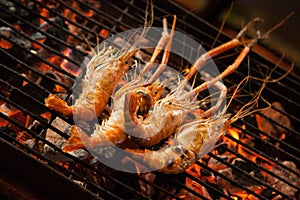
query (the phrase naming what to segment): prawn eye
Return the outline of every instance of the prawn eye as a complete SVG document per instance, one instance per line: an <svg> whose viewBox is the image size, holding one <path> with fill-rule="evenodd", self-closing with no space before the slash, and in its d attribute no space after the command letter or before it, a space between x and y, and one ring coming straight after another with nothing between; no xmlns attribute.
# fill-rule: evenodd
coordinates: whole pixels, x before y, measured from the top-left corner
<svg viewBox="0 0 300 200"><path fill-rule="evenodd" d="M151 106L151 98L149 94L148 96L148 94L141 91L138 91L136 95L137 99L138 110L137 114L145 116L143 115L147 114Z"/></svg>

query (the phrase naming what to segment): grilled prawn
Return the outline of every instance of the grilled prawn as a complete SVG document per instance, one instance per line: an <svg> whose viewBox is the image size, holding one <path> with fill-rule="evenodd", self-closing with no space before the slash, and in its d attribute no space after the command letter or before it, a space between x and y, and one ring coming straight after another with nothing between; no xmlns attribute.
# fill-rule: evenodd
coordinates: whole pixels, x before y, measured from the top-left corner
<svg viewBox="0 0 300 200"><path fill-rule="evenodd" d="M129 47L126 45L122 48L115 47L111 45L108 46L104 45L102 49L93 53L95 54L87 64L86 67L86 73L82 82L82 92L79 97L75 102L75 104L70 106L63 100L51 93L48 98L45 99L45 105L50 108L62 114L63 116L70 117L74 116L78 119L85 121L90 121L100 116L106 107L110 97L117 83L120 79L128 70L131 64L132 58L138 50L138 47L143 40L144 37L147 32L147 26L152 24L153 13L149 22L147 22L147 18L148 12L145 13L146 18L143 31L140 36L140 39ZM168 32L166 31L158 45L157 55L160 51L161 47L169 37ZM165 22L164 26L166 26Z"/></svg>
<svg viewBox="0 0 300 200"><path fill-rule="evenodd" d="M125 141L128 135L119 126L123 124L125 119L119 116L124 116L124 106L125 96L128 97L128 92L134 92L128 88L132 88L137 89L133 86L133 83L137 83L139 81L134 81L128 85L123 86L117 93L114 97L115 100L112 112L109 120L100 125L99 124L95 126L95 130L91 137L87 137L79 127L73 126L71 128L72 137L69 138L67 142L64 146L63 150L67 152L82 148L86 146L93 147L103 147L113 145L117 145ZM174 19L171 32L169 35L167 28L167 22L165 18L163 21L163 32L161 38L158 42L151 58L149 62L145 66L142 71L140 77L141 77L148 72L148 70L152 68L157 57L165 45L164 56L161 64L159 67L160 69L166 65L168 60L172 41L171 39L174 32L176 20L176 16L174 16ZM149 90L145 93L151 93L154 99L158 99L162 89L154 84L146 86L148 84L144 83L143 86L138 85L139 88L143 88L143 90ZM81 99L76 101L80 104L81 101L85 102L87 95L81 95ZM92 91L89 91L92 97L95 97L99 95L93 95ZM105 84L110 85L111 89L113 90L113 86L108 83ZM72 109L72 106L66 106L70 109ZM91 100L100 101L94 98ZM93 111L92 108L87 111ZM91 102L89 105L94 106ZM104 82L106 80L100 80ZM100 88L98 91L100 94ZM112 93L114 91L109 91ZM82 140L84 140L84 145ZM80 110L77 111L80 113ZM74 114L74 107L73 112Z"/></svg>
<svg viewBox="0 0 300 200"><path fill-rule="evenodd" d="M78 118L86 121L90 121L98 116L103 112L116 85L119 80L129 68L129 61L136 51L137 50L130 49L125 52L120 51L117 49L111 46L103 48L100 52L96 53L87 65L87 71L85 77L83 81L83 87L82 92L80 96L76 101L74 105L70 106L64 101L55 95L51 93L48 98L45 99L46 106L60 113L65 116L70 117L74 115Z"/></svg>
<svg viewBox="0 0 300 200"><path fill-rule="evenodd" d="M164 32L150 60L135 79L125 84L115 93L113 107L110 117L100 125L96 125L93 133L90 137L79 127L72 126L72 135L64 145L63 150L66 152L82 148L96 148L116 146L121 146L126 140L130 140L135 144L135 148L126 148L125 151L135 160L151 169L160 171L163 173L180 173L200 158L209 152L215 145L218 139L229 125L240 117L248 114L251 108L255 107L259 95L257 96L247 104L235 115L231 117L226 112L227 106L223 107L221 106L226 96L227 90L226 86L220 80L236 70L249 52L251 47L260 39L264 39L268 35L270 31L263 35L258 34L257 38L245 40L243 36L259 19L255 19L245 26L235 38L203 54L194 64L191 68L189 73L182 79L178 78L178 84L166 94L164 94L165 90L170 80L157 80L157 77L164 73L169 57L175 27L176 17L174 17L172 29L169 35L166 29L166 23L164 19ZM204 83L190 88L186 87L189 81L208 59L238 46L243 46L242 51L233 63L225 69L222 73L215 77L211 77L208 73L201 71L202 78L204 79ZM199 112L199 105L206 100L199 100L195 96L211 87L215 87L220 91L216 104L204 112ZM149 70L155 67L153 64L163 46L165 46L163 57L161 63L157 68L154 74L146 78L143 77ZM153 151L152 147L158 144L165 139L169 139L168 144L164 144L161 148ZM195 120L191 122L185 120L190 115L194 116ZM123 76L125 71L121 71Z"/></svg>

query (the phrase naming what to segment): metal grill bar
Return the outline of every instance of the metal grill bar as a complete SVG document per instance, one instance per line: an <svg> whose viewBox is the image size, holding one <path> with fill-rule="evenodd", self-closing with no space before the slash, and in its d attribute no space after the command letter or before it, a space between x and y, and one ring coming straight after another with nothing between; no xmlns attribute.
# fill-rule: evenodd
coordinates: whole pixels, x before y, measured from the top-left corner
<svg viewBox="0 0 300 200"><path fill-rule="evenodd" d="M70 47L68 48L74 49L74 46L54 36L50 34L45 31L44 32L41 28L37 27L33 24L27 20L25 20L17 15L13 14L15 13L10 13L10 12L2 8L0 8L2 11L8 14L12 14L10 15L22 22L27 24L28 25L36 31L42 33L44 35L45 35L53 40L54 40L60 43L65 45L65 47ZM86 53L80 50L77 51L81 52L84 55L86 55ZM49 19L48 21L50 21Z"/></svg>
<svg viewBox="0 0 300 200"><path fill-rule="evenodd" d="M7 116L1 113L0 112L0 117L4 119L22 130L30 133L30 135L37 139L38 141L42 141L44 143L48 145L57 151L66 156L88 168L98 173L100 173L100 172L95 169L86 163L85 163L77 158L69 154L63 153L62 150L55 145L50 142L42 137L38 135L37 135L32 131L11 119ZM119 184L124 187L128 190L138 195L147 199L149 198L145 196L144 195L116 179L101 173L101 176L102 175L118 184ZM23 108L13 102L11 102L2 95L0 93L0 99L5 100L21 111L26 114L28 114L32 117L34 117L34 115L30 112ZM42 125L46 125L49 127L48 128L52 129L57 133L65 137L67 136L66 134L46 123ZM35 156L40 157L48 162L50 161L53 165L54 166L59 166L52 161L47 158L47 157L39 155L41 153L35 152ZM68 172L68 174L73 176L79 179L83 178L77 175L73 172L62 167L61 169L63 169L64 173ZM15 138L11 138L9 135L10 139L11 139L17 142L28 150L33 151L31 148L29 148L18 141L15 140ZM86 181L93 186L98 188L99 186L95 185L92 181L84 180ZM38 121L41 122L43 121Z"/></svg>
<svg viewBox="0 0 300 200"><path fill-rule="evenodd" d="M28 12L38 15L40 19L41 18L42 19L52 26L53 26L61 30L65 33L80 41L84 43L86 41L81 37L80 37L77 35L71 32L70 30L60 26L55 23L47 18L41 15L35 10L31 10L18 1L14 0L10 0L14 3L19 7L27 11ZM59 17L65 19L63 16L59 15ZM93 47L93 45L95 44L91 43Z"/></svg>
<svg viewBox="0 0 300 200"><path fill-rule="evenodd" d="M60 0L55 0L58 2L66 8L67 8L77 15L90 22L94 23L94 25L99 25L97 26L103 27L107 29L109 29L109 27L100 23L92 18L90 18L84 15L78 11L76 10L71 6ZM99 35L100 37L102 36L100 35ZM103 36L102 38L104 39Z"/></svg>
<svg viewBox="0 0 300 200"><path fill-rule="evenodd" d="M293 90L293 88L287 86L284 82L285 82L289 81L289 85L293 85L294 86L299 85L300 87L299 82L296 84L295 85L295 80L299 80L299 77L294 77L293 80L289 77L293 75L288 75L285 79L273 84L276 84L277 86L285 88L283 89L290 92L286 92L288 93L292 93L296 95L300 96L300 93ZM265 90L274 96L279 97L282 99L286 100L287 102L291 103L298 108L300 108L300 104L292 99L285 96L273 89L271 89L268 87L266 87ZM285 72L280 73L279 70L275 70L273 73L278 76L282 76ZM259 69L254 67L250 70L257 74L258 74L261 72L258 70ZM239 76L241 77L245 77L245 75L238 71L237 70L234 74ZM244 64L239 68L245 67L243 68L247 69L248 67L248 66ZM253 61L254 63L259 62L256 60L251 58L251 62ZM254 53L250 53L250 58L251 56ZM258 81L257 83L256 81L255 84L259 85ZM256 66L259 66L261 64L256 64ZM271 65L273 64L269 63L267 64ZM290 115L286 115L289 116L290 118Z"/></svg>
<svg viewBox="0 0 300 200"><path fill-rule="evenodd" d="M13 44L21 48L27 52L30 55L34 56L44 63L52 67L59 72L63 73L63 74L67 75L71 78L75 78L75 76L56 66L51 63L47 60L38 55L35 54L23 46L19 44L4 36L0 36L3 38L4 38ZM40 72L36 70L29 66L25 63L16 58L12 55L6 52L5 51L6 55L7 55L17 61L17 62L31 71L33 71L43 77L44 75ZM70 90L70 88L62 83L52 79L55 83L63 87L68 90ZM5 50L1 51L4 52L4 51Z"/></svg>
<svg viewBox="0 0 300 200"><path fill-rule="evenodd" d="M155 188L156 189L158 190L156 191L160 191L169 196L176 199L179 199L176 195L165 189L164 188L157 185L141 177L139 177L139 181L140 180L149 185Z"/></svg>
<svg viewBox="0 0 300 200"><path fill-rule="evenodd" d="M299 175L299 172L294 171L294 170L289 168L281 163L277 160L261 151L248 145L245 145L245 144L229 135L227 135L225 136L231 139L231 140L256 153L259 155L263 156L266 159L271 161L277 165L297 175ZM255 139L261 139L255 135L256 136L250 135L257 138ZM233 124L233 127L237 128L241 128L238 126L234 126ZM260 141L263 142L267 144L269 143L265 142L263 141L265 140L263 140Z"/></svg>
<svg viewBox="0 0 300 200"><path fill-rule="evenodd" d="M5 69L9 71L13 74L17 76L22 80L27 82L33 86L41 90L42 91L49 93L51 93L51 91L49 91L46 89L37 84L31 80L21 75L15 71L4 65L0 63L0 67ZM7 85L13 88L18 90L19 92L23 92L23 94L24 94L28 95L22 91L19 89L12 86L0 79L0 80L2 83ZM34 97L28 96L30 98L34 101L38 102ZM6 53L6 52L1 49L0 50L1 52ZM39 101L40 105L45 106L43 103L42 105ZM46 77L45 75L42 76Z"/></svg>
<svg viewBox="0 0 300 200"><path fill-rule="evenodd" d="M300 187L292 184L285 179L281 177L267 169L253 162L244 156L239 153L236 152L228 148L226 148L226 152L227 151L239 158L243 159L245 161L249 164L261 170L274 177L290 186L298 190L300 189ZM228 138L232 139L233 140L237 140L231 136L228 136ZM299 176L300 176L300 174L298 173L294 173ZM289 172L293 173L296 171L290 171Z"/></svg>
<svg viewBox="0 0 300 200"><path fill-rule="evenodd" d="M249 193L250 194L251 194L260 199L268 200L267 198L261 195L256 193L239 183L233 180L232 180L224 175L214 170L213 170L207 166L202 163L201 163L197 161L196 163L200 166L209 171L217 176L218 176L227 181L233 185L236 186L241 189ZM226 164L225 162L224 164Z"/></svg>
<svg viewBox="0 0 300 200"><path fill-rule="evenodd" d="M52 78L47 76L30 66L25 63L9 53L2 49L0 49L1 52L11 58L18 62L18 64L20 64L24 67L28 69L28 70L33 72L37 74L41 77L49 79L58 85L59 85L68 90L70 90L70 89L67 85L63 84L60 82ZM48 91L43 88L40 86L34 83L30 80L27 78L26 77L26 81L31 81L32 85L34 85L34 87L37 87L42 90L42 91L51 93L51 91ZM18 73L13 70L12 70L8 67L1 64L1 67L5 68L5 69L10 71L12 73L16 75L20 75ZM14 45L18 45L11 40L6 37L2 37L9 41L13 43ZM40 58L42 59L41 56Z"/></svg>
<svg viewBox="0 0 300 200"><path fill-rule="evenodd" d="M40 42L33 39L25 34L21 34L16 28L12 26L8 23L0 18L0 21L13 30L18 34L30 41L42 47L52 53L54 53L60 57L65 59L74 64L78 66L80 66L80 63L76 63L76 62L55 49L44 44Z"/></svg>
<svg viewBox="0 0 300 200"><path fill-rule="evenodd" d="M113 33L117 33L116 28L116 24L118 24L123 26L126 28L131 28L133 27L125 23L119 18L120 19L115 18L115 16L107 14L108 13L104 12L100 9L96 9L89 4L83 1L79 0L74 0L80 4L85 6L92 10L96 13L109 19L113 19L111 20L115 23L112 23L112 27L108 27L108 30ZM142 22L141 18L137 18L131 15L131 14L116 6L114 5L116 4L112 3L108 6L110 6L115 9L123 15L125 15L134 21L138 22L139 24L143 24L143 20ZM130 6L135 5L132 3L133 1L130 4ZM116 23L117 22L119 23Z"/></svg>
<svg viewBox="0 0 300 200"><path fill-rule="evenodd" d="M294 159L299 161L299 158L292 154L282 149L277 147L269 142L266 141L261 139L258 135L250 131L246 130L242 130L240 127L236 126L235 127L241 130L258 140L273 147L273 148L278 150L283 153L293 158ZM292 146L288 144L287 143L277 139L259 130L256 130L260 133L263 134L263 135L275 140L275 141L279 143L287 146L292 149L296 151L300 151L299 150ZM257 128L251 124L252 123L246 122L245 123L246 125L253 128Z"/></svg>
<svg viewBox="0 0 300 200"><path fill-rule="evenodd" d="M285 96L273 89L271 89L268 87L267 87L263 90L268 92L271 94L270 96L280 97L280 99L285 100L285 101L290 103L294 106L298 108L300 108L300 104L295 101L292 99ZM293 90L284 83L285 80L285 82L289 81L289 85L293 85L292 83L295 81L291 82L290 81L289 76L291 76L292 75L288 75L285 79L280 81L276 83L270 83L270 85L272 84L276 84L277 86L282 87L286 90L290 92L287 92L291 94L299 95L299 92L295 93L294 94ZM234 76L237 76L243 78L245 77L245 74L244 74L238 70L234 72ZM252 67L251 70L251 72L258 74L260 73L258 69L254 67ZM226 79L222 80L227 83L226 84L233 86L233 84L230 80L230 76L229 79ZM238 68L242 69L241 68L247 69L249 68L245 63L241 63L243 64ZM279 74L279 70L275 70L273 73L277 75L281 76L285 73ZM254 82L255 85L260 86L261 86L261 83L257 82ZM251 58L252 53L250 53L250 59L251 63L253 60L254 62L256 61ZM291 117L294 117L289 114L287 114L287 116L293 118ZM294 80L298 80L300 79L295 77ZM271 65L271 63L268 64ZM256 65L259 66L259 64Z"/></svg>
<svg viewBox="0 0 300 200"><path fill-rule="evenodd" d="M200 42L203 46L210 47L210 45L215 39L214 34L210 34L197 27L190 24L179 16L177 16L177 23L176 30L178 30L182 32L196 32L198 33L194 35L200 35L206 39ZM201 23L197 24L200 26L205 26L206 28L203 27L203 30L207 30L214 31L216 36L219 30L214 27L194 14L183 8L177 4L173 1L166 1L164 2L159 2L164 5L168 4L168 8L172 7L173 9L178 11L179 10L186 15L186 19L188 19L188 17L191 17L191 21L196 20ZM136 16L138 11L139 12L139 16L143 16L144 11L143 8L139 7L140 6L135 5L135 3L139 4L142 3L146 4L146 2L145 1L139 2L129 2L126 0L122 0L124 3L129 4L133 11ZM162 8L166 6L158 6L154 3L154 13L159 13L160 16L168 16L171 14ZM220 44L224 42L224 40L222 41L218 40L217 42ZM188 31L185 30L181 27L186 27ZM117 4L113 4L113 6L117 8ZM192 37L193 37L193 34L188 35ZM220 39L225 36L223 34ZM231 38L227 37L227 41ZM158 18L157 16L154 18ZM171 22L168 23L171 24Z"/></svg>
<svg viewBox="0 0 300 200"><path fill-rule="evenodd" d="M72 171L68 170L65 168L59 165L46 157L41 155L39 152L35 152L33 149L26 146L5 133L1 130L0 130L3 134L11 140L16 142L25 149L36 157L46 161L56 168L59 167L59 169L67 175L72 176L81 180L82 178L83 177L79 176ZM35 133L18 123L1 113L0 112L0 117L3 118L16 126L24 131L29 132L32 136L36 136L36 139L37 139L41 141L63 154L62 150L50 142L43 138L35 135ZM149 198L138 192L130 187L119 181L111 177L103 175L102 173L102 175L109 179L113 180L115 183L119 184L137 195L146 199L150 199ZM117 199L123 199L111 193L106 190L100 186L95 184L89 180L85 180L85 182L101 191L107 193L113 197ZM86 167L91 169L92 170L96 171L95 169L91 168L91 166L83 162L77 158L72 156L68 154L64 154L67 156L77 161L77 163L83 164ZM3 95L0 95L1 99Z"/></svg>
<svg viewBox="0 0 300 200"><path fill-rule="evenodd" d="M99 38L103 38L102 37L100 34L96 34L93 30L86 26L82 25L79 23L73 21L67 18L66 18L58 13L59 12L50 9L38 1L36 1L34 0L34 3L40 6L48 11L53 14L54 14L59 17L65 21L66 21L71 24L76 26L92 35L95 35L99 37ZM84 16L85 20L91 21L89 20L91 19ZM103 23L101 26L103 27Z"/></svg>
<svg viewBox="0 0 300 200"><path fill-rule="evenodd" d="M297 152L300 153L300 150L293 146L292 146L289 144L263 132L259 130L250 123L245 122L247 123L245 124L251 126L251 128L253 128L263 135L279 143L284 145ZM278 122L273 120L274 119L269 118L264 115L260 113L256 113L261 116L262 116L272 122L273 124L283 128L291 133L299 136L300 134L297 130L290 128L286 127ZM299 119L292 115L285 112L279 111L278 109L274 109L285 115L289 118L296 118L296 121L299 121ZM289 99L287 97L283 96L276 92L277 93L273 93L274 96L278 96L281 98L285 98ZM229 85L232 85L232 82L228 81L230 80L225 79L224 82ZM236 101L242 105L246 103L242 101L237 99ZM269 88L265 88L265 90L273 92L275 90L270 90ZM242 73L241 73L237 71L236 73L237 75L242 76ZM261 86L260 83L257 82L253 82L257 85ZM250 96L250 93L245 90L242 91L246 91ZM280 84L279 82L278 84Z"/></svg>
<svg viewBox="0 0 300 200"><path fill-rule="evenodd" d="M74 173L66 169L62 166L58 165L52 161L43 156L41 156L41 154L34 151L23 144L18 142L19 141L15 141L15 139L8 135L4 132L1 129L0 131L2 135L3 133L2 138L5 134L7 140L7 138L8 138L13 141L18 143L22 149L27 150L25 151L29 153L27 154L31 154L35 156L39 159L46 161L49 165L54 167L55 168L59 168L59 170L64 172L64 173L79 179L81 179L81 177ZM114 194L108 191L103 188L98 186L91 182L87 181L91 185L98 189L98 190L107 194L111 197L115 199L122 199L120 198ZM27 129L18 124L13 121L11 122L15 124L13 125L19 126L19 128L22 128ZM2 113L0 113L1 117L3 117ZM9 120L9 118L6 119Z"/></svg>
<svg viewBox="0 0 300 200"><path fill-rule="evenodd" d="M201 200L203 199L204 200L209 200L209 199L202 195L196 192L190 188L189 188L185 185L177 181L177 184L181 186L181 188L185 189L188 193L189 192L199 198L201 198ZM178 198L181 199L183 198Z"/></svg>
<svg viewBox="0 0 300 200"><path fill-rule="evenodd" d="M293 115L292 115L285 111L280 110L274 107L271 108L282 114L288 117L298 123L300 123L300 119ZM281 127L285 128L287 130L297 134L300 135L299 131L294 131L296 130L285 127L279 123L277 121L276 123L277 125L281 125ZM273 120L269 118L262 114L258 114L269 120ZM275 122L274 120L271 122Z"/></svg>
<svg viewBox="0 0 300 200"><path fill-rule="evenodd" d="M257 178L253 176L252 176L246 172L235 166L228 163L211 153L209 153L209 155L220 162L233 169L241 173L247 177L251 179L256 181L257 182L261 185L266 187L266 188L270 189L275 192L281 195L285 198L290 198L287 195L276 189L264 182L263 182ZM256 193L255 193L256 195L255 196L258 194ZM253 192L252 194L254 194ZM258 195L257 197L259 197Z"/></svg>
<svg viewBox="0 0 300 200"><path fill-rule="evenodd" d="M212 191L217 194L221 197L223 197L227 199L230 199L230 197L229 197L225 194L224 193L224 192L217 188L212 186L212 185L209 184L194 177L190 174L186 172L184 172L186 176L199 184Z"/></svg>
<svg viewBox="0 0 300 200"><path fill-rule="evenodd" d="M39 122L40 123L44 126L56 132L62 136L66 138L69 137L67 134L62 132L56 128L48 124L45 119L36 114L34 114L26 109L11 101L1 94L0 95L0 99L1 99L7 102L16 108L21 111L26 115L28 115ZM24 131L29 132L33 137L37 137L37 139L42 139L46 141L42 141L44 142L49 143L53 146L53 144L46 140L37 135L26 127L24 127L20 128ZM19 125L14 124L14 125L19 126L21 125L12 120L7 116L1 113L0 113L2 118L3 118L11 123L16 123ZM1 82L3 83L2 79ZM26 93L23 94L27 95Z"/></svg>

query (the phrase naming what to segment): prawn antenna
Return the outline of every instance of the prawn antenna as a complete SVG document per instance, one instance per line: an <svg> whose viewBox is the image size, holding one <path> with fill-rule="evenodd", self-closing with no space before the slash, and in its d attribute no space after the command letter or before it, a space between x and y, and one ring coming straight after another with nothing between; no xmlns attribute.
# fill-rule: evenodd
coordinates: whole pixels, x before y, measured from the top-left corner
<svg viewBox="0 0 300 200"><path fill-rule="evenodd" d="M265 33L264 34L261 38L263 39L267 38L270 34L271 33L280 27L291 17L296 13L293 11L292 12L288 14L285 18L278 22L275 26L271 28Z"/></svg>
<svg viewBox="0 0 300 200"><path fill-rule="evenodd" d="M81 32L80 31L81 36L91 50L94 54L97 54L90 44L90 43L85 35Z"/></svg>

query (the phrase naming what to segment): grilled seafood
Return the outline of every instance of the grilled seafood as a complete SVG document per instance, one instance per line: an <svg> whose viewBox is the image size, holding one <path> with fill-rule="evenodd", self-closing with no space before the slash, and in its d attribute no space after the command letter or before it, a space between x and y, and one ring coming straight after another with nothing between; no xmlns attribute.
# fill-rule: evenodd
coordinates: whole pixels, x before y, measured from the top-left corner
<svg viewBox="0 0 300 200"><path fill-rule="evenodd" d="M48 98L45 99L46 106L60 113L65 116L70 117L74 115L82 120L89 121L100 115L104 110L106 106L114 88L116 84L119 80L129 68L129 60L134 54L136 50L131 50L124 52L117 52L117 49L111 47L104 48L93 57L87 65L87 71L83 85L83 92L75 103L74 105L70 106L64 101L55 95L51 93Z"/></svg>
<svg viewBox="0 0 300 200"><path fill-rule="evenodd" d="M88 136L80 127L72 126L71 131L72 135L64 145L63 151L67 152L82 148L88 148L88 149L117 146L121 146L126 140L130 140L135 144L135 148L126 148L125 150L133 159L146 166L151 170L158 170L164 173L180 173L200 158L209 152L215 145L218 139L229 125L240 117L249 114L251 109L255 107L259 96L258 94L236 114L232 117L226 114L227 106L223 107L221 106L226 96L227 88L220 80L236 70L247 55L252 47L259 39L263 39L267 37L270 31L263 35L258 34L256 38L247 40L243 37L248 30L252 27L254 23L261 21L258 17L244 27L234 39L207 52L200 57L191 68L189 73L183 78L177 77L178 81L177 85L166 94L163 94L170 80L157 81L157 77L164 73L169 57L175 27L176 17L174 18L172 29L169 35L166 29L166 23L164 19L164 32L150 60L137 76L117 90L114 96L113 108L109 119L100 125L96 125L92 135ZM234 63L229 66L220 74L215 77L211 77L208 73L201 71L202 78L204 79L204 83L194 87L186 87L189 81L208 59L238 46L244 46ZM195 97L196 95L213 86L219 90L219 96L215 105L204 111L199 112L199 105L205 100L200 100ZM157 68L154 74L146 78L144 76L149 70L155 67L154 62L164 45L165 47L163 58L161 63ZM156 150L150 149L159 143L164 139L168 139L168 144L164 144L160 149ZM194 116L195 120L191 122L184 120L190 115ZM110 93L118 82L113 82L114 86L110 85ZM119 78L125 74L126 69L121 72ZM86 95L80 100L85 101ZM110 76L101 75L109 79ZM129 65L124 65L127 69ZM105 81L101 79L97 81Z"/></svg>
<svg viewBox="0 0 300 200"><path fill-rule="evenodd" d="M125 119L119 117L124 115L124 106L125 96L128 97L128 94L124 95L131 89L136 89L136 87L132 87L133 83L138 83L135 81L130 84L122 87L117 93L114 98L115 100L114 107L109 120L101 125L96 125L94 133L89 137L78 127L72 126L71 131L72 135L64 146L63 151L67 152L83 148L86 146L94 148L99 147L105 147L111 145L117 145L125 141L127 137L126 133L119 126L123 124ZM157 57L165 44L167 47L164 52L164 57L163 57L161 65L158 67L159 69L165 66L168 60L169 55L171 46L169 44L173 41L169 38L171 38L175 28L176 16L174 16L174 19L171 33L169 34L167 30L167 23L165 18L163 22L164 30L162 36L157 45L151 58L149 63L146 64L144 69L142 70L141 75L144 75L149 69L153 67L154 62ZM147 91L146 94L151 94L154 103L157 98L158 99L161 93L162 89L158 85L153 84L145 88L145 83L144 86L139 85L137 87ZM139 101L140 104L143 104L143 101ZM85 144L81 143L84 139Z"/></svg>
<svg viewBox="0 0 300 200"><path fill-rule="evenodd" d="M45 105L50 108L60 113L64 116L69 117L76 116L76 118L86 121L90 121L96 118L103 112L116 85L119 80L128 70L133 56L138 50L138 46L146 33L147 26L152 24L153 19L150 19L147 25L147 19L144 25L145 27L142 32L138 41L127 49L125 47L121 49L111 46L104 46L101 51L98 50L86 66L86 73L82 85L82 92L74 105L69 106L66 102L54 94L50 94L48 98L45 99ZM160 48L169 36L167 32L165 32L158 46L157 55L160 51ZM146 20L148 14L146 11Z"/></svg>

